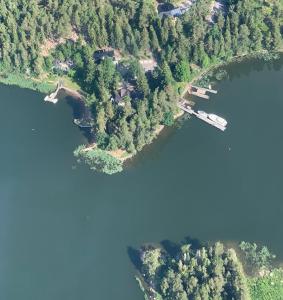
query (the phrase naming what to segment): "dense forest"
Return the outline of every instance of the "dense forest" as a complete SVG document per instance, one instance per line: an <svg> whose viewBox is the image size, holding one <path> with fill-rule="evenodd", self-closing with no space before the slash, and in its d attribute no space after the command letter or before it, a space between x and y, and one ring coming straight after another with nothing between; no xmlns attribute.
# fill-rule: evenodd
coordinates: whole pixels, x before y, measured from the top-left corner
<svg viewBox="0 0 283 300"><path fill-rule="evenodd" d="M248 300L278 300L283 299L283 274L282 269L272 267L272 262L275 257L265 246L261 247L251 243L243 242L237 248L237 255L234 249L225 247L222 243L218 242L213 245L202 245L195 241L189 242L185 242L180 245L166 243L163 247L149 246L145 246L139 250L139 276L136 277L145 296L145 299L168 300Z"/></svg>
<svg viewBox="0 0 283 300"><path fill-rule="evenodd" d="M44 81L53 75L69 77L87 94L86 103L91 112L93 132L98 148L109 151L120 149L133 154L152 141L161 125L171 126L178 111L176 103L183 84L189 81L200 71L218 63L228 61L235 56L241 56L265 50L274 51L282 48L282 35L283 15L282 2L278 0L224 0L220 9L216 10L210 9L216 1L210 0L195 0L185 13L176 17L161 16L158 10L160 3L155 0L18 0L10 1L0 0L0 70L2 78L11 74L22 74L27 78ZM165 4L170 8L178 7L179 1L165 0ZM146 69L142 63L143 59L150 61L152 66Z"/></svg>

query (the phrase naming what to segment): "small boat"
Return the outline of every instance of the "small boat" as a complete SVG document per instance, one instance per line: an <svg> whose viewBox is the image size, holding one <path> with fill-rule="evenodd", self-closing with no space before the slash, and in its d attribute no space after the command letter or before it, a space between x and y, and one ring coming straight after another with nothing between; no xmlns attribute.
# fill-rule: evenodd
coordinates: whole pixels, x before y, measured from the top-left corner
<svg viewBox="0 0 283 300"><path fill-rule="evenodd" d="M225 119L218 116L214 114L208 114L208 118L218 124L224 127L226 127L227 123L227 121Z"/></svg>

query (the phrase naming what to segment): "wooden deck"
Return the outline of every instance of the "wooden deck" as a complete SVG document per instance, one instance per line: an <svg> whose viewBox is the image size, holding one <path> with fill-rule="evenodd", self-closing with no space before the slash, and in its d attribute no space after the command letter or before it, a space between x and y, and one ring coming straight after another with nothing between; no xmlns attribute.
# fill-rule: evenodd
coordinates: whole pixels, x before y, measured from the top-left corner
<svg viewBox="0 0 283 300"><path fill-rule="evenodd" d="M200 97L204 99L209 99L209 95L206 94L209 93L217 94L217 91L212 89L205 88L199 87L189 84L188 84L184 90L181 96L181 98L184 98L187 93L191 95L196 95L194 96Z"/></svg>

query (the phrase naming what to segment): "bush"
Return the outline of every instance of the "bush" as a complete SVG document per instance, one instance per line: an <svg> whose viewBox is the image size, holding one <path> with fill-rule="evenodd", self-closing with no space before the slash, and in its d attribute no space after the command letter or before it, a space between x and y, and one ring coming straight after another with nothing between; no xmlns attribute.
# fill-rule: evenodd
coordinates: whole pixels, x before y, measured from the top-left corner
<svg viewBox="0 0 283 300"><path fill-rule="evenodd" d="M246 259L249 264L257 269L266 268L270 267L272 259L274 259L275 255L271 253L270 252L267 247L264 246L260 248L255 243L251 243L242 241L239 246L240 248L244 253Z"/></svg>
<svg viewBox="0 0 283 300"><path fill-rule="evenodd" d="M223 69L217 69L215 72L214 77L219 81L229 78L227 77L229 76L227 71Z"/></svg>
<svg viewBox="0 0 283 300"><path fill-rule="evenodd" d="M85 146L83 145L77 148L74 152L75 157L77 157L79 162L83 161L85 163L89 165L91 169L111 175L122 171L123 170L122 166L122 162L118 159L112 156L108 153L107 152L100 149L96 149L86 150Z"/></svg>
<svg viewBox="0 0 283 300"><path fill-rule="evenodd" d="M277 300L283 299L283 275L282 270L278 269L276 269L269 273L264 276L249 279L249 288L252 300Z"/></svg>
<svg viewBox="0 0 283 300"><path fill-rule="evenodd" d="M170 110L168 113L167 111L164 115L164 118L162 124L166 126L173 126L174 122L174 117L172 112Z"/></svg>
<svg viewBox="0 0 283 300"><path fill-rule="evenodd" d="M5 84L8 85L16 85L22 88L26 88L44 93L48 93L52 91L54 89L54 85L52 84L47 83L43 82L36 82L30 78L28 78L21 74L15 73L6 73L0 75L0 82Z"/></svg>

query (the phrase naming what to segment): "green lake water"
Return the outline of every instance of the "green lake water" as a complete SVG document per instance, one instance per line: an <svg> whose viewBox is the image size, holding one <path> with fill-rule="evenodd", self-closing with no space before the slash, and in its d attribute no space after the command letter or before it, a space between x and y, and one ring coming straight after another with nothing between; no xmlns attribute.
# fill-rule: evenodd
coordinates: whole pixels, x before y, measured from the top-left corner
<svg viewBox="0 0 283 300"><path fill-rule="evenodd" d="M64 99L55 105L43 102L43 95L14 87L0 86L1 109L0 114L1 153L0 184L0 300L142 300L143 296L134 279L135 269L128 254L129 247L136 248L147 242L157 243L164 240L179 241L188 236L205 241L254 241L265 244L282 259L283 255L283 158L283 59L273 64L251 61L239 64L233 64L228 67L229 78L214 86L220 92L208 101L197 100L198 107L225 117L229 121L228 130L224 133L194 118L184 122L181 128L173 128L162 133L156 141L130 162L123 173L112 176L94 173L85 166L77 164L72 154L77 145L85 142L85 138L76 126L72 124L72 108Z"/></svg>

